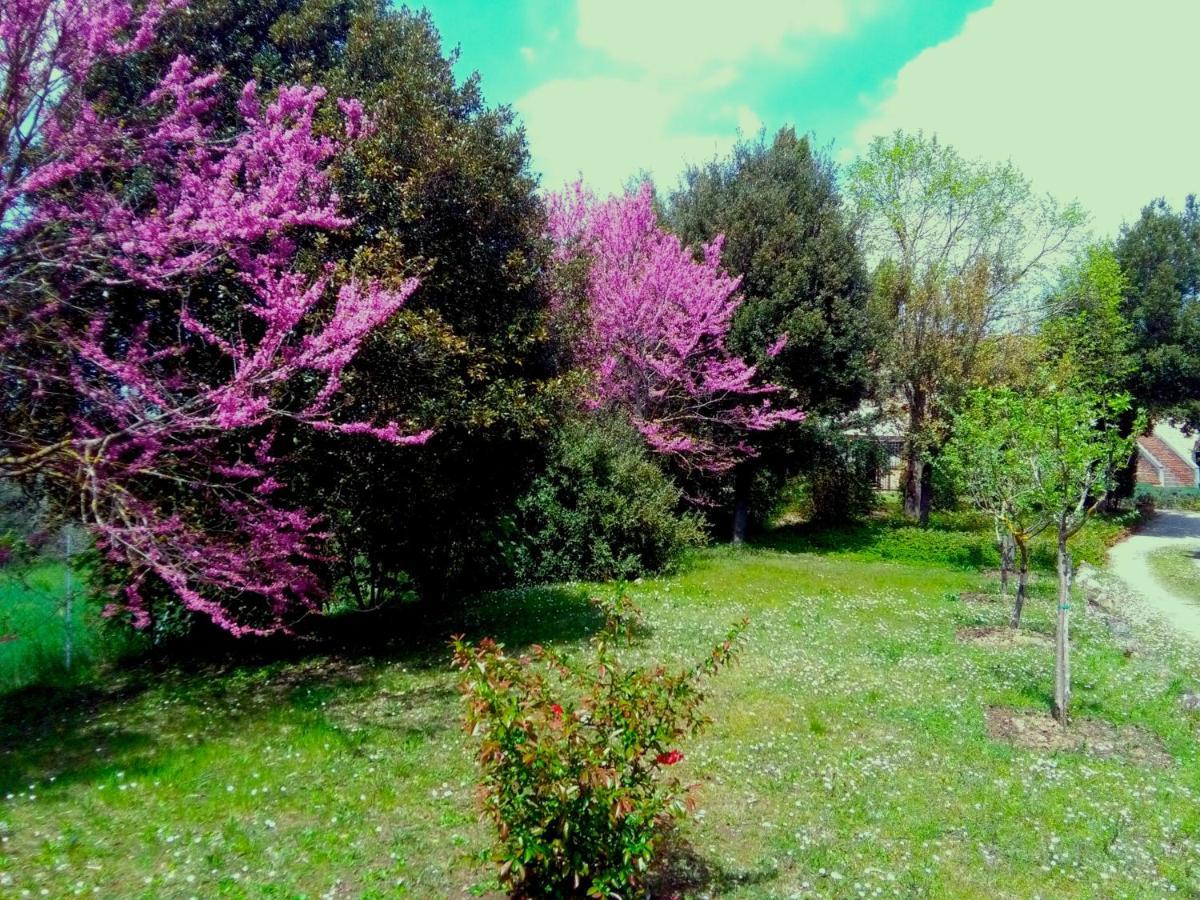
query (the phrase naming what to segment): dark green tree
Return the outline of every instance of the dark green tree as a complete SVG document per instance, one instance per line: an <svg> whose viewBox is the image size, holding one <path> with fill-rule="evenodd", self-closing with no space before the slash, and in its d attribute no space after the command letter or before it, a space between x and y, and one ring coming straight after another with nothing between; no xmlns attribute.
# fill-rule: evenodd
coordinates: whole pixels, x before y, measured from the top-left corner
<svg viewBox="0 0 1200 900"><path fill-rule="evenodd" d="M1200 209L1194 196L1188 196L1181 211L1175 211L1163 198L1146 205L1137 221L1123 227L1114 251L1125 276L1122 311L1132 327L1132 373L1129 387L1136 403L1153 415L1181 419L1192 427L1200 427Z"/></svg>
<svg viewBox="0 0 1200 900"><path fill-rule="evenodd" d="M695 245L723 233L722 261L729 271L741 276L744 299L729 336L732 349L758 366L766 379L794 391L798 406L810 414L809 424L770 435L762 445L762 456L739 469L734 538L739 541L745 534L747 496L757 468L781 471L802 463L790 449L798 441L797 428L813 429L856 408L870 387L875 336L868 312L869 279L862 254L839 193L835 168L828 155L814 149L809 139L787 126L768 141L765 135L738 143L730 155L690 169L667 203L666 222L684 241Z"/></svg>

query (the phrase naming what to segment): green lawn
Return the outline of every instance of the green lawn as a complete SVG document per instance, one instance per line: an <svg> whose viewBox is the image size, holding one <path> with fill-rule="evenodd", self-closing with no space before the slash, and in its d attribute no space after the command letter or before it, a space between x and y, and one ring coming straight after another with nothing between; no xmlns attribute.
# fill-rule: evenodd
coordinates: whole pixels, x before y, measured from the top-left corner
<svg viewBox="0 0 1200 900"><path fill-rule="evenodd" d="M102 628L99 606L81 597L79 573L74 578L74 599L68 624L64 602L66 567L60 562L42 562L31 565L14 565L0 570L0 694L34 683L66 684L88 679L98 664L116 658L131 642L127 637ZM71 640L71 671L66 670L65 649L69 627Z"/></svg>
<svg viewBox="0 0 1200 900"><path fill-rule="evenodd" d="M1150 556L1149 561L1153 572L1173 590L1181 596L1187 597L1200 603L1200 563L1194 553L1178 549L1165 549L1156 552Z"/></svg>
<svg viewBox="0 0 1200 900"><path fill-rule="evenodd" d="M684 748L686 774L702 782L700 810L679 834L659 883L688 896L1140 897L1200 893L1200 718L1180 708L1180 694L1195 689L1200 657L1172 643L1143 644L1093 611L1074 617L1077 717L1137 728L1175 760L1166 766L1132 762L1118 745L1113 754L1022 750L988 737L984 718L990 706L1045 711L1052 689L1052 649L1046 646L987 647L958 642L958 629L1004 622L1008 610L1000 603L964 603L957 595L987 588L980 575L954 556L945 564L877 558L864 546L803 552L814 532L773 534L757 548L707 550L680 574L630 586L652 629L635 652L660 661L692 661L743 614L753 619L743 660L716 681L711 730ZM464 615L389 628L349 617L324 649L295 649L288 659L128 670L89 690L22 693L0 702L0 894L184 897L458 896L497 890L487 858L489 834L472 807L472 768L443 640ZM468 632L497 634L513 647L536 640L580 647L597 624L584 588L558 587L492 595L468 608ZM1027 616L1030 631L1049 632L1053 584L1040 580Z"/></svg>

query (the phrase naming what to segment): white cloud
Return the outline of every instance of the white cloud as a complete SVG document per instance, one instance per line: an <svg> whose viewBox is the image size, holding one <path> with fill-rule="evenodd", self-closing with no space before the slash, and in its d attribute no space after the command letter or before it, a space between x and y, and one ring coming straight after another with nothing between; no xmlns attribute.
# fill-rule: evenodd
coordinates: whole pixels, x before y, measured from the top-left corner
<svg viewBox="0 0 1200 900"><path fill-rule="evenodd" d="M526 46L522 46L519 51L525 62L531 64L535 62L537 58L537 53L532 47Z"/></svg>
<svg viewBox="0 0 1200 900"><path fill-rule="evenodd" d="M1195 38L1200 32L1200 4L1191 0L1139 0L1135 3L1086 0L998 0L990 7L970 15L959 35L918 55L899 71L890 94L876 104L854 134L858 145L899 128L934 132L969 157L1012 160L1036 185L1064 200L1078 198L1093 214L1098 235L1113 235L1122 220L1134 219L1143 204L1160 194L1177 203L1186 192L1200 189L1200 118L1196 118Z"/></svg>
<svg viewBox="0 0 1200 900"><path fill-rule="evenodd" d="M554 190L582 175L597 192L619 191L629 178L647 169L661 185L670 186L688 162L701 162L729 149L735 137L732 123L714 134L676 133L670 125L682 99L675 91L642 81L598 77L585 79L563 79L545 83L516 102L545 188ZM729 118L744 124L758 117L745 106L733 111Z"/></svg>
<svg viewBox="0 0 1200 900"><path fill-rule="evenodd" d="M738 131L750 136L763 127L760 117L735 93L741 66L769 55L782 65L794 64L806 43L844 35L886 0L740 0L732 9L688 0L578 0L578 26L575 37L582 47L601 52L608 61L635 70L616 76L562 78L542 84L514 103L525 125L536 169L541 169L544 187L554 188L582 174L594 190L618 191L630 177L646 170L663 186L670 186L688 163L701 163L731 148Z"/></svg>
<svg viewBox="0 0 1200 900"><path fill-rule="evenodd" d="M744 135L749 137L755 135L761 129L763 124L761 119L752 109L744 105L740 105L734 110L738 129Z"/></svg>
<svg viewBox="0 0 1200 900"><path fill-rule="evenodd" d="M796 36L831 36L845 34L856 11L872 4L859 0L741 0L734 4L717 7L689 0L578 0L579 22L577 37L582 45L603 51L612 59L648 70L674 73L698 71L712 64L732 62L757 52L778 53L787 39Z"/></svg>

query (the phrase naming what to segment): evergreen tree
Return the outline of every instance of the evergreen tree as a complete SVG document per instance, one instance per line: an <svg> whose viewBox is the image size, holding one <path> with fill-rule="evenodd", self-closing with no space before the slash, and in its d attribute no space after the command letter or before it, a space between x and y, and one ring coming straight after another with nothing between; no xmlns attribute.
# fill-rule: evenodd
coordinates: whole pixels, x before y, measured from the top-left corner
<svg viewBox="0 0 1200 900"><path fill-rule="evenodd" d="M1114 250L1125 277L1122 311L1132 327L1133 362L1130 388L1136 402L1151 414L1181 419L1192 427L1200 427L1200 226L1200 209L1194 196L1189 196L1178 213L1161 198L1146 206L1136 222L1123 228Z"/></svg>
<svg viewBox="0 0 1200 900"><path fill-rule="evenodd" d="M868 309L868 275L851 223L843 206L832 161L787 126L768 142L765 135L738 144L729 156L689 170L667 204L667 223L685 243L696 246L724 234L721 260L726 270L739 277L744 301L736 314L729 338L730 349L756 365L764 378L793 392L796 404L810 415L808 424L781 428L759 440L761 454L738 468L734 540L744 538L751 484L765 468L778 476L804 465L796 451L830 420L856 408L870 387L875 335Z"/></svg>

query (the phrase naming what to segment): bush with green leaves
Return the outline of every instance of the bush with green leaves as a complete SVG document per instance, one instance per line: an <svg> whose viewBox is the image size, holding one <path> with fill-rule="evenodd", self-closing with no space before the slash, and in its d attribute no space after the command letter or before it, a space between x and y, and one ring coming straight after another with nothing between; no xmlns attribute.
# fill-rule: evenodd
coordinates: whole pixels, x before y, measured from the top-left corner
<svg viewBox="0 0 1200 900"><path fill-rule="evenodd" d="M691 809L691 790L667 770L684 759L679 742L697 733L707 722L701 711L707 681L735 658L746 621L738 623L697 666L677 671L631 665L621 660L617 646L631 641L639 626L639 613L627 598L601 603L607 622L593 642L593 658L581 662L536 644L527 655L514 656L489 637L474 645L457 636L453 641L454 664L461 672L467 730L476 738L483 810L498 828L496 856L502 881L519 896L627 896L643 882L668 825Z"/></svg>
<svg viewBox="0 0 1200 900"><path fill-rule="evenodd" d="M546 467L519 501L504 550L509 568L518 582L597 580L635 577L667 568L687 548L701 542L704 535L699 515L681 511L683 498L678 488L655 462L634 430L618 420L570 419L555 434Z"/></svg>
<svg viewBox="0 0 1200 900"><path fill-rule="evenodd" d="M1191 511L1200 511L1200 488L1176 487L1164 487L1140 484L1134 491L1134 503L1141 505L1149 505L1158 509L1167 509Z"/></svg>
<svg viewBox="0 0 1200 900"><path fill-rule="evenodd" d="M865 517L875 508L877 502L875 486L878 473L886 461L884 450L879 443L870 439L848 437L830 432L826 439L818 445L818 451L808 467L807 480L813 521L836 522L851 521Z"/></svg>

